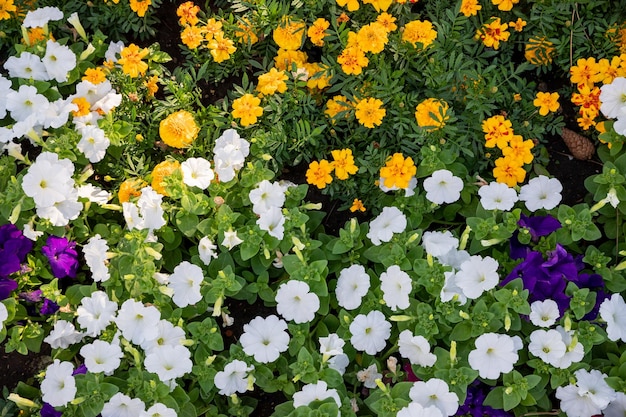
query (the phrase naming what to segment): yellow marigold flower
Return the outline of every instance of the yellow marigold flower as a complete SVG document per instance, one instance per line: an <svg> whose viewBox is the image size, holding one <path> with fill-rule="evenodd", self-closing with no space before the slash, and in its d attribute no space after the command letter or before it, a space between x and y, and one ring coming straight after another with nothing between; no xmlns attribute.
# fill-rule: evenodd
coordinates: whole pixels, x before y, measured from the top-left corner
<svg viewBox="0 0 626 417"><path fill-rule="evenodd" d="M240 42L244 43L248 43L252 45L258 42L259 39L248 19L245 18L237 23L238 30L237 28L234 33L235 37L237 37Z"/></svg>
<svg viewBox="0 0 626 417"><path fill-rule="evenodd" d="M494 168L493 173L496 182L504 183L510 187L513 187L524 181L527 172L523 169L521 161L510 157L500 157L495 162L496 167Z"/></svg>
<svg viewBox="0 0 626 417"><path fill-rule="evenodd" d="M327 101L326 105L326 109L324 112L329 118L334 119L339 113L344 112L351 110L351 106L349 105L346 97L341 95L335 95L332 99ZM347 117L347 113L346 115L343 117Z"/></svg>
<svg viewBox="0 0 626 417"><path fill-rule="evenodd" d="M492 4L497 6L499 10L504 11L508 11L512 10L514 4L518 4L519 0L492 0Z"/></svg>
<svg viewBox="0 0 626 417"><path fill-rule="evenodd" d="M257 122L257 118L263 114L263 108L259 106L260 104L260 99L248 93L233 101L232 106L233 110L231 114L235 118L241 118L240 123L243 127L253 124Z"/></svg>
<svg viewBox="0 0 626 417"><path fill-rule="evenodd" d="M506 157L510 157L516 159L524 164L528 164L532 162L533 158L533 155L531 150L534 146L534 142L529 139L524 141L522 135L513 135L513 136L509 143L509 146L502 149L502 154Z"/></svg>
<svg viewBox="0 0 626 417"><path fill-rule="evenodd" d="M388 41L387 30L379 22L373 22L362 27L357 33L357 44L363 52L371 52L375 54L382 52Z"/></svg>
<svg viewBox="0 0 626 417"><path fill-rule="evenodd" d="M147 48L139 49L139 47L133 43L122 49L121 54L120 52L121 58L117 61L122 67L122 71L134 78L144 74L148 68L148 64L142 61L143 58L147 56L149 52Z"/></svg>
<svg viewBox="0 0 626 417"><path fill-rule="evenodd" d="M365 206L364 206L362 201L358 199L354 199L354 200L350 209L351 212L357 212L355 211L365 212L366 210Z"/></svg>
<svg viewBox="0 0 626 417"><path fill-rule="evenodd" d="M336 0L336 3L341 7L347 7L348 11L352 12L358 10L360 6L358 0Z"/></svg>
<svg viewBox="0 0 626 417"><path fill-rule="evenodd" d="M330 22L323 18L319 18L315 20L309 29L308 28L307 34L313 44L320 47L324 45L324 40L323 40L326 35L326 31L330 26Z"/></svg>
<svg viewBox="0 0 626 417"><path fill-rule="evenodd" d="M141 196L141 190L146 184L146 182L139 178L126 179L126 180L120 184L120 187L118 193L118 199L120 203L130 202L131 198L137 198Z"/></svg>
<svg viewBox="0 0 626 417"><path fill-rule="evenodd" d="M72 111L72 115L75 117L80 117L85 116L89 114L91 110L91 103L84 97L77 97L72 100L72 103L76 105L78 108L76 111Z"/></svg>
<svg viewBox="0 0 626 417"><path fill-rule="evenodd" d="M273 39L280 48L288 50L295 50L299 49L303 41L303 38L305 34L306 24L300 21L292 20L288 17L285 17L278 27L273 30Z"/></svg>
<svg viewBox="0 0 626 417"><path fill-rule="evenodd" d="M13 0L0 0L0 20L4 20L12 18L11 17L11 12L16 12L17 8L14 3Z"/></svg>
<svg viewBox="0 0 626 417"><path fill-rule="evenodd" d="M395 23L397 19L393 16L387 13L388 12L384 12L380 14L379 14L376 20L376 22L380 23L385 29L388 33L395 31L397 29L397 25Z"/></svg>
<svg viewBox="0 0 626 417"><path fill-rule="evenodd" d="M428 131L432 131L437 130L445 126L445 122L449 119L449 115L447 113L448 109L448 105L445 101L433 98L429 98L416 105L415 117L418 125Z"/></svg>
<svg viewBox="0 0 626 417"><path fill-rule="evenodd" d="M303 67L306 62L308 58L307 54L302 51L280 49L278 52L276 57L274 58L275 66L279 71L291 71L294 63L298 69Z"/></svg>
<svg viewBox="0 0 626 417"><path fill-rule="evenodd" d="M501 115L496 115L484 120L482 123L482 129L485 134L485 147L492 148L496 146L500 149L507 147L509 141L514 134L511 121L506 119Z"/></svg>
<svg viewBox="0 0 626 417"><path fill-rule="evenodd" d="M216 35L221 34L223 37L223 31L222 29L223 25L221 21L214 18L210 18L206 23L203 29L205 36L206 41L211 41Z"/></svg>
<svg viewBox="0 0 626 417"><path fill-rule="evenodd" d="M571 100L574 105L583 107L588 108L592 107L596 108L600 108L600 95L601 91L599 87L595 86L592 88L585 84L578 86L578 92L572 94Z"/></svg>
<svg viewBox="0 0 626 417"><path fill-rule="evenodd" d="M411 43L415 47L417 47L417 43L421 43L423 48L425 48L432 44L437 37L437 33L430 21L422 21L418 20L409 22L404 26L404 30L402 34L402 40Z"/></svg>
<svg viewBox="0 0 626 417"><path fill-rule="evenodd" d="M184 26L187 25L195 26L199 21L197 17L198 12L200 11L200 7L196 5L191 1L186 1L180 5L177 9L177 15L179 18L180 25Z"/></svg>
<svg viewBox="0 0 626 417"><path fill-rule="evenodd" d="M154 97L154 96L158 90L158 82L159 78L158 75L154 75L144 82L144 86L146 87L148 97Z"/></svg>
<svg viewBox="0 0 626 417"><path fill-rule="evenodd" d="M256 90L265 95L272 95L276 93L284 93L287 89L287 84L284 82L288 80L288 76L283 71L279 71L275 68L271 68L269 72L263 74L258 77L258 84Z"/></svg>
<svg viewBox="0 0 626 417"><path fill-rule="evenodd" d="M527 25L527 22L520 18L519 18L514 22L509 22L509 26L513 28L517 32L522 32L524 27Z"/></svg>
<svg viewBox="0 0 626 417"><path fill-rule="evenodd" d="M196 139L199 129L192 114L185 110L180 110L169 115L159 123L159 134L164 143L175 148L186 148Z"/></svg>
<svg viewBox="0 0 626 417"><path fill-rule="evenodd" d="M579 112L580 116L577 120L578 125L585 130L587 130L591 127L596 125L595 119L598 115L597 109L589 108L581 108Z"/></svg>
<svg viewBox="0 0 626 417"><path fill-rule="evenodd" d="M214 35L213 39L209 41L208 46L215 62L218 63L228 60L230 57L237 49L234 45L233 41L227 38L224 38L220 32Z"/></svg>
<svg viewBox="0 0 626 417"><path fill-rule="evenodd" d="M394 0L363 0L364 5L365 4L370 4L374 7L377 12L383 11L387 11L388 9L391 5L393 1Z"/></svg>
<svg viewBox="0 0 626 417"><path fill-rule="evenodd" d="M171 175L176 171L180 169L180 163L177 161L173 161L165 160L155 166L151 174L152 178L151 187L158 193L165 196L169 195L166 190L166 186L165 179Z"/></svg>
<svg viewBox="0 0 626 417"><path fill-rule="evenodd" d="M355 107L356 110L355 115L359 123L368 128L372 128L381 125L383 119L386 114L386 110L382 107L383 103L381 100L374 98L366 98L358 101Z"/></svg>
<svg viewBox="0 0 626 417"><path fill-rule="evenodd" d="M343 149L339 150L335 150L331 151L333 159L332 165L334 169L336 177L340 180L344 180L358 171L358 167L354 164L354 160L351 149Z"/></svg>
<svg viewBox="0 0 626 417"><path fill-rule="evenodd" d="M608 84L612 83L614 79L622 75L620 72L620 69L624 63L620 56L613 56L610 61L606 58L603 58L598 61L598 66L599 78L602 77L599 81L603 84Z"/></svg>
<svg viewBox="0 0 626 417"><path fill-rule="evenodd" d="M47 38L44 28L40 27L33 27L27 29L27 40L22 37L22 43L31 46L48 39L55 40L50 32Z"/></svg>
<svg viewBox="0 0 626 417"><path fill-rule="evenodd" d="M404 158L403 153L395 153L387 159L385 167L382 167L380 171L380 176L383 180L383 185L388 188L398 187L399 189L407 188L412 177L416 175L417 169L411 157Z"/></svg>
<svg viewBox="0 0 626 417"><path fill-rule="evenodd" d="M85 74L82 78L82 80L87 81L93 84L99 84L105 81L106 79L106 75L102 69L100 68L89 68L85 70Z"/></svg>
<svg viewBox="0 0 626 417"><path fill-rule="evenodd" d="M475 15L477 15L478 11L482 9L482 7L478 2L478 0L462 0L460 11L465 17L469 17Z"/></svg>
<svg viewBox="0 0 626 417"><path fill-rule="evenodd" d="M344 12L342 12L337 18L337 24L339 24L350 21L350 19L348 15ZM358 3L357 1L357 5L358 6ZM357 9L359 8L357 7Z"/></svg>
<svg viewBox="0 0 626 417"><path fill-rule="evenodd" d="M315 89L316 88L320 90L330 86L330 81L332 77L329 71L327 66L319 63L305 63L305 68L308 73L307 87L311 89Z"/></svg>
<svg viewBox="0 0 626 417"><path fill-rule="evenodd" d="M201 45L205 38L205 36L203 28L196 26L186 26L180 35L181 40L184 45L190 49L195 49Z"/></svg>
<svg viewBox="0 0 626 417"><path fill-rule="evenodd" d="M475 39L480 39L486 47L490 47L496 50L499 49L500 41L507 41L510 36L510 32L508 32L508 24L501 22L500 18L491 18L489 22L486 23L480 28L476 30Z"/></svg>
<svg viewBox="0 0 626 417"><path fill-rule="evenodd" d="M539 107L539 114L542 116L546 116L550 112L554 112L558 110L560 106L559 101L558 103L559 95L557 92L550 93L542 92L538 92L533 102L534 106Z"/></svg>
<svg viewBox="0 0 626 417"><path fill-rule="evenodd" d="M322 189L332 182L332 177L330 174L333 169L333 165L324 159L318 162L316 161L311 162L306 172L306 178L308 184L315 185L317 188Z"/></svg>
<svg viewBox="0 0 626 417"><path fill-rule="evenodd" d="M532 36L525 45L525 59L532 64L540 66L551 64L555 50L553 44L544 37Z"/></svg>
<svg viewBox="0 0 626 417"><path fill-rule="evenodd" d="M343 72L349 75L356 75L361 74L363 68L369 64L369 60L361 49L357 47L346 47L342 52L337 59L338 63L341 65Z"/></svg>
<svg viewBox="0 0 626 417"><path fill-rule="evenodd" d="M589 59L582 58L578 59L576 65L570 68L570 81L575 84L583 84L591 86L602 79L603 77L600 73L600 68L594 57L587 58Z"/></svg>
<svg viewBox="0 0 626 417"><path fill-rule="evenodd" d="M139 17L144 17L148 9L151 4L151 0L130 0L130 7L132 11L136 13Z"/></svg>
<svg viewBox="0 0 626 417"><path fill-rule="evenodd" d="M513 96L513 100L516 102L518 102L522 100L522 98L521 94L517 93L516 92Z"/></svg>

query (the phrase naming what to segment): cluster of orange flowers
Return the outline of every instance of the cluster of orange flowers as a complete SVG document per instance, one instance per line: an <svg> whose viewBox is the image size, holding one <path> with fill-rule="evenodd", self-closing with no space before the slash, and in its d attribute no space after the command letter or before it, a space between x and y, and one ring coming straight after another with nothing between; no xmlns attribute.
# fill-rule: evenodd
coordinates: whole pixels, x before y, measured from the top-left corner
<svg viewBox="0 0 626 417"><path fill-rule="evenodd" d="M331 152L333 159L332 163L325 159L319 161L314 161L310 163L306 175L307 183L314 185L320 189L324 188L333 181L331 174L333 170L338 180L344 180L348 179L350 175L356 174L359 168L355 165L353 155L351 149L342 149L340 150L334 150Z"/></svg>
<svg viewBox="0 0 626 417"><path fill-rule="evenodd" d="M577 86L577 92L573 93L571 100L574 105L579 106L579 117L577 120L579 126L586 130L593 126L599 127L596 119L600 113L600 89L598 84L609 84L617 77L626 77L626 54L622 54L609 59L603 58L598 61L594 58L582 58L578 60L576 64L570 68L570 81Z"/></svg>
<svg viewBox="0 0 626 417"><path fill-rule="evenodd" d="M388 188L392 189L396 188L401 189L407 188L412 178L416 175L417 169L411 157L404 157L402 153L396 153L387 159L386 164L380 171L380 177L383 185Z"/></svg>
<svg viewBox="0 0 626 417"><path fill-rule="evenodd" d="M502 156L496 159L493 174L496 181L507 184L510 188L524 181L526 172L523 166L532 162L533 158L531 150L534 145L533 140L524 140L521 135L515 135L513 130L511 121L500 115L496 115L484 120L482 124L482 129L485 135L485 147L490 148L496 147L501 150Z"/></svg>

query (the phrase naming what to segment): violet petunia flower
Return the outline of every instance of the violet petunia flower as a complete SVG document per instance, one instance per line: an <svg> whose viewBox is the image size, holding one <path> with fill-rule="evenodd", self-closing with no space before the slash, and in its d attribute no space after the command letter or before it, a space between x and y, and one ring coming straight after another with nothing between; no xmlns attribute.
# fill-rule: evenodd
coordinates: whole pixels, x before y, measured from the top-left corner
<svg viewBox="0 0 626 417"><path fill-rule="evenodd" d="M473 383L468 386L467 391L467 395L464 404L460 405L455 415L456 416L464 416L469 415L475 417L481 417L485 416L494 417L511 417L511 414L503 410L493 408L487 405L483 405L484 400L492 388L476 379Z"/></svg>
<svg viewBox="0 0 626 417"><path fill-rule="evenodd" d="M48 258L53 274L56 278L62 278L66 277L75 278L78 267L78 254L75 248L76 246L76 242L72 242L63 237L51 236L46 240L46 245L42 247L43 254Z"/></svg>
<svg viewBox="0 0 626 417"><path fill-rule="evenodd" d="M24 301L28 303L37 303L42 301L43 299L43 291L40 289L31 291L25 292L23 292L18 295L19 299Z"/></svg>
<svg viewBox="0 0 626 417"><path fill-rule="evenodd" d="M54 407L47 403L44 403L40 411L40 416L43 417L61 417L63 413L60 411L56 411Z"/></svg>
<svg viewBox="0 0 626 417"><path fill-rule="evenodd" d="M21 264L25 260L26 256L32 248L33 243L23 235L22 231L12 224L0 225L0 278L6 278L11 274L20 270Z"/></svg>
<svg viewBox="0 0 626 417"><path fill-rule="evenodd" d="M533 242L537 242L541 236L547 236L562 227L560 222L557 219L550 215L542 216L535 216L529 217L521 213L520 219L517 224L522 228L527 229ZM513 259L525 258L526 256L531 250L529 246L521 243L518 238L519 233L516 229L510 241L510 257Z"/></svg>
<svg viewBox="0 0 626 417"><path fill-rule="evenodd" d="M4 278L0 277L0 300L6 299L10 296L11 292L15 290L18 286L17 282L13 280L8 278Z"/></svg>
<svg viewBox="0 0 626 417"><path fill-rule="evenodd" d="M58 304L51 300L46 298L47 299L44 299L43 303L40 309L40 314L45 316L46 315L51 315L57 312L60 308Z"/></svg>

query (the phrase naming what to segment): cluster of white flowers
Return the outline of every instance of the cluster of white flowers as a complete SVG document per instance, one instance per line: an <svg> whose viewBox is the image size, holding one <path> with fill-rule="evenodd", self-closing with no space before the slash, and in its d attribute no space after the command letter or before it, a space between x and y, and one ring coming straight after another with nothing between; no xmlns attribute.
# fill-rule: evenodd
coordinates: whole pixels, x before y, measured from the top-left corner
<svg viewBox="0 0 626 417"><path fill-rule="evenodd" d="M494 182L481 186L478 191L480 198L481 205L487 210L493 210L510 211L518 200L524 201L528 210L534 212L540 209L550 210L558 206L562 198L561 193L563 188L561 182L556 178L550 178L540 174L521 187L519 196L515 189L507 186L506 184Z"/></svg>
<svg viewBox="0 0 626 417"><path fill-rule="evenodd" d="M599 311L601 318L605 321L607 325L606 329L608 338L613 341L621 340L622 342L626 342L626 304L622 296L616 293L609 298L603 301Z"/></svg>
<svg viewBox="0 0 626 417"><path fill-rule="evenodd" d="M138 229L138 230L149 229L151 236L153 231L159 229L166 224L164 213L162 206L163 195L159 194L150 186L146 186L140 190L141 194L136 203L126 202L122 203L124 216L129 230Z"/></svg>
<svg viewBox="0 0 626 417"><path fill-rule="evenodd" d="M613 127L616 132L621 135L626 135L626 78L622 77L616 77L611 83L603 85L600 89L600 103L601 101L600 110L604 116L616 120Z"/></svg>
<svg viewBox="0 0 626 417"><path fill-rule="evenodd" d="M215 141L214 156L215 171L217 172L220 182L230 182L235 176L236 172L242 168L246 158L249 154L250 146L249 142L239 136L236 130L232 129L228 129Z"/></svg>
<svg viewBox="0 0 626 417"><path fill-rule="evenodd" d="M566 369L573 363L579 362L584 356L584 347L574 336L573 330L567 331L561 326L557 326L557 328L548 330L540 329L533 331L530 336L530 342L528 346L528 351L535 356L539 357L544 362L560 369Z"/></svg>
<svg viewBox="0 0 626 417"><path fill-rule="evenodd" d="M260 229L268 232L269 235L281 240L284 238L284 229L285 217L282 212L282 207L285 201L285 194L288 188L294 184L287 182L271 182L267 180L263 180L253 189L249 193L249 198L253 206L252 211L259 216L256 222Z"/></svg>
<svg viewBox="0 0 626 417"><path fill-rule="evenodd" d="M442 380L437 378L433 378L427 381L419 381L414 383L409 392L409 396L412 401L405 407L398 412L397 416L411 417L415 416L434 417L445 417L454 415L457 411L459 406L459 399L456 393L450 392L448 384Z"/></svg>
<svg viewBox="0 0 626 417"><path fill-rule="evenodd" d="M88 243L83 246L83 252L86 262L92 273L92 279L96 282L105 282L111 277L108 268L108 259L107 252L109 248L107 241L97 234L89 239Z"/></svg>
<svg viewBox="0 0 626 417"><path fill-rule="evenodd" d="M163 404L158 402L153 404L151 407L146 410L146 405L140 398L132 398L122 393L118 392L106 402L101 413L102 417L136 416L141 417L177 417L177 412L173 409Z"/></svg>
<svg viewBox="0 0 626 417"><path fill-rule="evenodd" d="M617 399L616 393L605 381L606 375L597 370L588 371L584 369L579 369L574 374L576 378L576 384L570 384L564 387L558 387L556 391L556 398L561 401L560 406L561 410L566 413L567 417L589 417L602 414L602 410L606 410L611 402ZM615 415L623 415L624 409L618 405L618 409Z"/></svg>
<svg viewBox="0 0 626 417"><path fill-rule="evenodd" d="M254 376L249 374L254 370L254 366L246 364L246 362L239 360L234 360L226 365L223 371L217 372L214 378L215 385L219 390L218 394L229 396L238 392L241 393L245 393L248 389L249 385L253 384L255 380Z"/></svg>

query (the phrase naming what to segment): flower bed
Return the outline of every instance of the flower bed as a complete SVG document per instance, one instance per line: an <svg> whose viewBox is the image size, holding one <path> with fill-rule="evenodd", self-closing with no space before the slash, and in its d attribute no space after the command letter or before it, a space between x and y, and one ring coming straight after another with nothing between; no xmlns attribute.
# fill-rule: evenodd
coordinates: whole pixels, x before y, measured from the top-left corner
<svg viewBox="0 0 626 417"><path fill-rule="evenodd" d="M5 391L3 414L92 417L177 415L342 416L622 415L626 409L624 350L626 326L624 232L626 157L623 152L626 69L626 17L608 1L581 3L464 0L448 6L436 1L231 1L209 10L190 2L112 1L86 5L0 1L6 56L0 75L0 323L4 352L43 356L40 372ZM585 196L564 200L572 191L548 171L559 135L578 159L596 159L599 168L584 180ZM180 48L152 43L160 26L180 33Z"/></svg>

